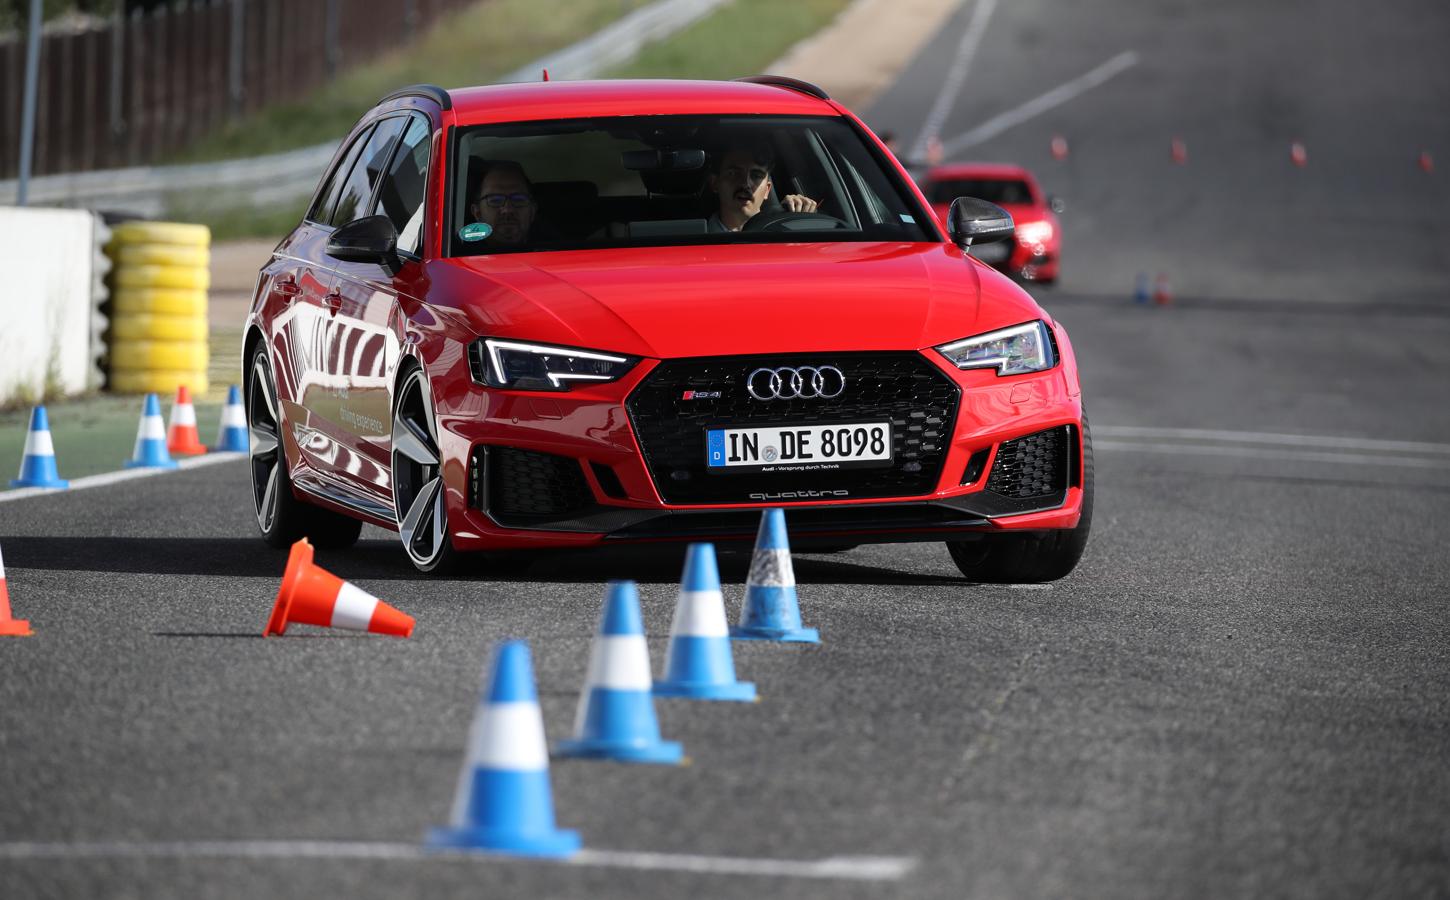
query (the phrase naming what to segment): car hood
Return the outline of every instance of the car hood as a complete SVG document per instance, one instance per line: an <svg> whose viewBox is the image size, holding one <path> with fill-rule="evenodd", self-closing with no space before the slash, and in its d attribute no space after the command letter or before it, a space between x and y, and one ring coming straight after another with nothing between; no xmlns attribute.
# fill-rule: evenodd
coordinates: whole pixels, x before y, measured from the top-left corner
<svg viewBox="0 0 1450 900"><path fill-rule="evenodd" d="M592 348L655 358L740 354L858 350L920 349L1043 315L1030 296L1002 276L964 257L950 244L828 243L687 247L547 252L438 260L430 293L462 311L478 334Z"/></svg>

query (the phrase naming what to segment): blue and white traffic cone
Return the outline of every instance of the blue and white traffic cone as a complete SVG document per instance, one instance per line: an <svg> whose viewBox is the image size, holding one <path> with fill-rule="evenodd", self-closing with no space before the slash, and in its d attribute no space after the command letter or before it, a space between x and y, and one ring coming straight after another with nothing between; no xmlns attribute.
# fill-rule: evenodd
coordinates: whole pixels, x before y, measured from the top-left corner
<svg viewBox="0 0 1450 900"><path fill-rule="evenodd" d="M1145 305L1149 303L1150 297L1150 278L1147 272L1139 272L1135 280L1134 301L1136 304Z"/></svg>
<svg viewBox="0 0 1450 900"><path fill-rule="evenodd" d="M232 452L247 453L249 449L249 441L248 428L238 386L232 385L229 389L227 399L222 411L214 452Z"/></svg>
<svg viewBox="0 0 1450 900"><path fill-rule="evenodd" d="M431 848L480 850L528 856L561 857L573 854L582 846L577 832L556 829L544 731L527 642L511 640L500 645L494 659L492 674L471 728L467 753L457 789L449 826L430 830L426 843Z"/></svg>
<svg viewBox="0 0 1450 900"><path fill-rule="evenodd" d="M43 405L33 409L18 477L9 481L10 487L32 487L58 489L69 488L69 481L59 478L46 409Z"/></svg>
<svg viewBox="0 0 1450 900"><path fill-rule="evenodd" d="M587 679L579 701L573 739L559 743L556 755L644 763L679 764L684 758L680 743L661 741L652 693L649 653L644 633L637 589L633 581L610 581L597 634L592 645Z"/></svg>
<svg viewBox="0 0 1450 900"><path fill-rule="evenodd" d="M167 438L166 427L161 415L159 403L156 393L146 394L132 458L124 463L126 468L159 468L174 469L178 464L170 457L167 447Z"/></svg>
<svg viewBox="0 0 1450 900"><path fill-rule="evenodd" d="M783 509L772 508L764 511L758 533L739 625L731 629L731 636L736 639L787 642L818 643L820 639L816 629L802 627L792 563Z"/></svg>
<svg viewBox="0 0 1450 900"><path fill-rule="evenodd" d="M663 678L654 684L655 695L714 700L753 701L757 698L755 684L736 680L714 547L707 542L688 546L684 574L672 624Z"/></svg>

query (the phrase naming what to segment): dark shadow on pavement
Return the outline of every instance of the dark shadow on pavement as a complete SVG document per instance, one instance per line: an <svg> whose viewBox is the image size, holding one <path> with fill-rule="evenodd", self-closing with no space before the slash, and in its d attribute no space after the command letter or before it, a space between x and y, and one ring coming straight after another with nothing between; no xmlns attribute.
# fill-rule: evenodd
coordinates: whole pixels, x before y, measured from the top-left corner
<svg viewBox="0 0 1450 900"><path fill-rule="evenodd" d="M676 584L682 571L685 544L668 543L569 551L534 552L478 558L464 575L449 579L419 574L414 570L395 541L368 540L344 550L316 549L315 563L348 580L474 580L543 583L596 583L612 578L628 578L646 584ZM288 554L252 538L16 537L0 538L9 568L21 569L193 576L281 578ZM967 584L963 578L923 574L864 564L844 555L797 554L793 562L798 581L821 584L926 585ZM748 546L722 549L719 557L722 580L742 584L747 578L751 556Z"/></svg>

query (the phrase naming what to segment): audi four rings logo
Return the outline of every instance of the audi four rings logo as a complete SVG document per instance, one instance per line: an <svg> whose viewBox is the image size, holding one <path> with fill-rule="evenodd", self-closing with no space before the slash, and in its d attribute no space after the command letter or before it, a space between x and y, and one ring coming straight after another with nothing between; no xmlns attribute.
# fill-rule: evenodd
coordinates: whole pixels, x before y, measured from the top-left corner
<svg viewBox="0 0 1450 900"><path fill-rule="evenodd" d="M804 366L800 367L760 368L751 372L747 379L747 389L751 396L762 401L777 399L831 399L843 394L846 380L842 371L833 366Z"/></svg>

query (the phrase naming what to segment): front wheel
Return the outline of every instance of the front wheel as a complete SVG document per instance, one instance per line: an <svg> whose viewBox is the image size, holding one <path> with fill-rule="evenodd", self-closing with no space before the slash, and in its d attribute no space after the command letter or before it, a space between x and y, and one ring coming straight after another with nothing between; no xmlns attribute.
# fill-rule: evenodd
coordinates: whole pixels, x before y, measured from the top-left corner
<svg viewBox="0 0 1450 900"><path fill-rule="evenodd" d="M246 408L249 436L249 458L254 512L264 541L272 547L286 548L303 536L319 547L339 549L352 546L360 536L361 521L301 502L294 495L284 451L281 444L281 418L266 347L260 344L253 354L247 376Z"/></svg>
<svg viewBox="0 0 1450 900"><path fill-rule="evenodd" d="M972 581L980 583L1037 583L1057 580L1071 573L1080 560L1087 542L1092 518L1094 491L1094 463L1088 424L1085 417L1082 423L1083 489L1082 509L1079 523L1075 528L1049 532L1044 535L1014 534L988 534L971 541L947 542L947 549L962 574Z"/></svg>
<svg viewBox="0 0 1450 900"><path fill-rule="evenodd" d="M404 549L415 568L424 573L439 574L457 569L461 555L453 548L447 522L446 487L443 480L440 444L430 394L423 369L415 367L404 376L395 399L392 427L392 452L391 457L393 496L399 533Z"/></svg>

